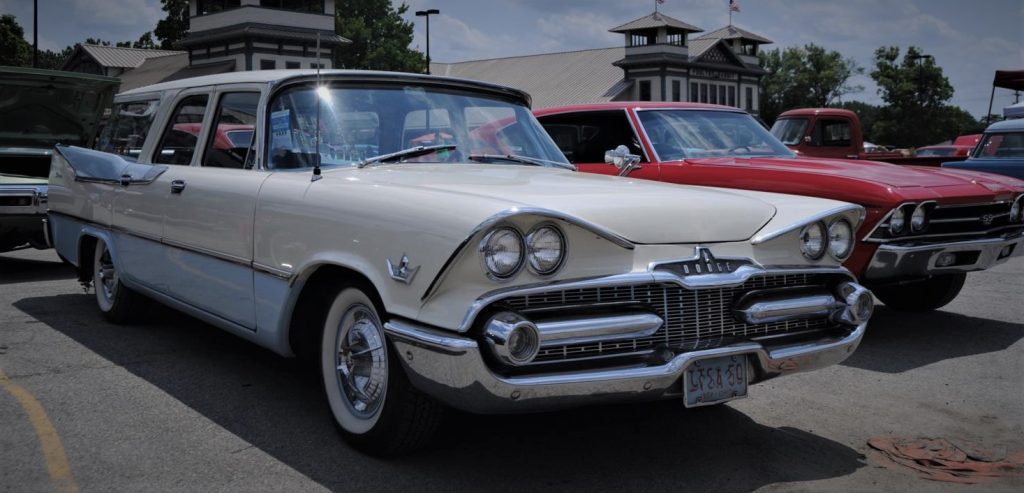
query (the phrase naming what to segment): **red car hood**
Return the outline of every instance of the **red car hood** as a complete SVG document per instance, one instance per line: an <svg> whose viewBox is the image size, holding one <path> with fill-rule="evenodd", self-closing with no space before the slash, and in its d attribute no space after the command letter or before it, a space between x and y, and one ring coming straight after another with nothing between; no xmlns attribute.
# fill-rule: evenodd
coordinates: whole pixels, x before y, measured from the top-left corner
<svg viewBox="0 0 1024 493"><path fill-rule="evenodd" d="M1015 178L985 173L971 172L940 168L909 166L903 166L874 161L809 158L790 158L722 158L688 159L688 163L700 165L721 166L737 166L757 169L805 173L812 175L840 177L868 182L884 184L890 187L923 187L930 188L972 185L983 188L989 192L1008 192L1021 190L1024 186L1024 182Z"/></svg>

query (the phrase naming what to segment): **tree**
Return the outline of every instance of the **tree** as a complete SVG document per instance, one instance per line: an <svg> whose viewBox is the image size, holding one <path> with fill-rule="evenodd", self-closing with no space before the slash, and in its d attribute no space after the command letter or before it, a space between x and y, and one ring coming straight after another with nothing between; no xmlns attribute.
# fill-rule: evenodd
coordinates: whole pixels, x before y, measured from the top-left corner
<svg viewBox="0 0 1024 493"><path fill-rule="evenodd" d="M408 5L402 3L397 9L393 7L390 0L337 0L336 5L336 33L352 41L336 50L335 65L339 68L399 71L420 73L425 71L425 59L422 53L408 48L412 41L414 24L403 20L402 15L408 11Z"/></svg>
<svg viewBox="0 0 1024 493"><path fill-rule="evenodd" d="M28 42L24 39L24 31L13 15L5 14L0 17L0 65L19 66L23 66L31 64L31 47Z"/></svg>
<svg viewBox="0 0 1024 493"><path fill-rule="evenodd" d="M791 47L763 52L759 55L761 66L769 73L762 78L762 86L765 95L762 99L760 115L770 125L782 111L799 107L824 107L837 101L844 95L863 90L861 86L850 85L849 80L853 75L863 73L863 69L851 58L844 58L838 51L828 50L814 44L808 44L802 47Z"/></svg>
<svg viewBox="0 0 1024 493"><path fill-rule="evenodd" d="M138 40L131 44L131 47L135 48L148 49L156 49L157 47L153 39L152 32L147 32L140 36Z"/></svg>
<svg viewBox="0 0 1024 493"><path fill-rule="evenodd" d="M903 147L915 147L930 144L948 139L950 134L966 123L964 110L946 105L955 91L932 56L923 55L919 48L910 46L900 61L900 48L893 46L877 48L874 57L874 68L870 75L877 85L879 95L885 103L873 130L878 141Z"/></svg>
<svg viewBox="0 0 1024 493"><path fill-rule="evenodd" d="M166 18L159 20L153 33L160 42L160 48L166 50L174 49L177 42L185 38L189 29L189 0L161 0L162 8L167 14Z"/></svg>

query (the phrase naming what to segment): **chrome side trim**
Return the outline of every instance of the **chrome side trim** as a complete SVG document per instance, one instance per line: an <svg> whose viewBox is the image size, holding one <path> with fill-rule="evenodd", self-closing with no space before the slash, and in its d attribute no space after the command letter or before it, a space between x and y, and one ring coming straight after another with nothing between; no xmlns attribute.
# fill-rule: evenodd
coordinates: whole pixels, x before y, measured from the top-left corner
<svg viewBox="0 0 1024 493"><path fill-rule="evenodd" d="M654 314L641 313L637 314L586 317L535 323L540 335L540 347L575 344L598 341L612 341L622 339L631 339L650 336L656 332L664 323L661 317Z"/></svg>
<svg viewBox="0 0 1024 493"><path fill-rule="evenodd" d="M763 233L754 236L751 240L751 244L756 245L766 242L819 221L823 221L828 218L854 210L859 211L859 218L855 224L851 225L855 232L866 218L866 212L865 208L859 205L850 204L838 207L816 214L797 223L792 223L777 229L771 232Z"/></svg>
<svg viewBox="0 0 1024 493"><path fill-rule="evenodd" d="M251 263L254 271L267 274L290 281L293 276L292 272L269 266L255 261Z"/></svg>
<svg viewBox="0 0 1024 493"><path fill-rule="evenodd" d="M811 274L840 274L853 279L853 275L845 267L818 267L766 268L743 265L731 273L702 275L681 277L673 273L664 271L638 272L580 280L570 280L549 282L494 290L481 296L471 304L457 331L463 333L468 331L477 315L486 307L495 302L507 297L537 294L552 291L571 289L582 289L611 286L623 286L653 283L665 283L676 284L688 289L698 289L741 285L750 278L758 275Z"/></svg>
<svg viewBox="0 0 1024 493"><path fill-rule="evenodd" d="M473 229L454 251L442 266L421 297L421 301L426 301L444 279L457 259L465 252L467 247L475 237L484 231L512 217L522 215L532 215L566 222L588 230L623 248L631 250L635 248L633 242L605 228L585 220L563 213L542 208L528 207L514 207L497 213L486 219Z"/></svg>
<svg viewBox="0 0 1024 493"><path fill-rule="evenodd" d="M252 262L247 259L193 245L175 240L164 237L162 243L171 247L199 254L227 262L247 267L252 267Z"/></svg>
<svg viewBox="0 0 1024 493"><path fill-rule="evenodd" d="M586 370L513 377L498 376L487 367L476 341L454 335L438 336L438 330L422 326L411 321L393 319L384 325L414 387L449 405L467 411L485 413L505 413L541 410L604 402L631 402L679 397L679 379L691 364L696 360L733 355L745 355L757 371L753 373L768 378L823 368L843 361L857 348L866 330L866 324L862 324L841 335L823 336L818 339L794 344L745 343L678 354L666 363L658 365L634 365L595 370Z"/></svg>

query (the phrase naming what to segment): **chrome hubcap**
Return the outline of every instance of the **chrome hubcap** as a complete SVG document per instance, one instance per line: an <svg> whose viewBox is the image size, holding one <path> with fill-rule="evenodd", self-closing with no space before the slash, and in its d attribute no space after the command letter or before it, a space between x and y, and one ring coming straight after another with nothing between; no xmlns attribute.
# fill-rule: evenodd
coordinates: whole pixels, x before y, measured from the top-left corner
<svg viewBox="0 0 1024 493"><path fill-rule="evenodd" d="M387 353L379 323L372 310L362 304L351 306L341 321L337 339L336 376L347 404L356 415L362 417L370 417L377 411L384 399L387 380Z"/></svg>
<svg viewBox="0 0 1024 493"><path fill-rule="evenodd" d="M98 289L101 289L104 296L107 300L112 300L116 294L117 284L117 275L109 252L105 247L96 266L97 271Z"/></svg>

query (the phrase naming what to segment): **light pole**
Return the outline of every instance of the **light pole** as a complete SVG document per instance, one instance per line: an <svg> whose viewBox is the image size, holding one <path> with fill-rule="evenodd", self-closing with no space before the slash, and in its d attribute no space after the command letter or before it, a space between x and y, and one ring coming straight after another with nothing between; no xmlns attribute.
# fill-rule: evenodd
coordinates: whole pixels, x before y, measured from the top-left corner
<svg viewBox="0 0 1024 493"><path fill-rule="evenodd" d="M923 73L924 59L935 59L931 54L916 54L908 57L910 60L914 60L918 62L918 94L919 104L923 104L923 90L924 80Z"/></svg>
<svg viewBox="0 0 1024 493"><path fill-rule="evenodd" d="M440 13L438 9L431 9L427 10L416 11L415 15L419 17L426 17L426 73L430 75L430 38L429 21L430 15L437 15Z"/></svg>

